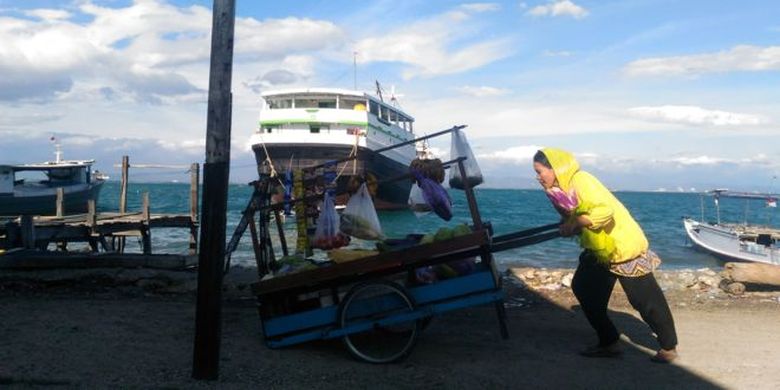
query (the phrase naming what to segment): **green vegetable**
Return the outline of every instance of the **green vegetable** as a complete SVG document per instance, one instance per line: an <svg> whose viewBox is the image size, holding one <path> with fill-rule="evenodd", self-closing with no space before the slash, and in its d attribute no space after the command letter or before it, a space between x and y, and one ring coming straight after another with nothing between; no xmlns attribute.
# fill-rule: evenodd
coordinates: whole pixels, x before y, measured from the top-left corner
<svg viewBox="0 0 780 390"><path fill-rule="evenodd" d="M453 236L456 237L471 234L472 232L470 228L467 225L463 224L459 224L452 229L453 231Z"/></svg>
<svg viewBox="0 0 780 390"><path fill-rule="evenodd" d="M454 237L453 232L452 230L446 227L442 227L436 232L435 237L435 242L448 240Z"/></svg>

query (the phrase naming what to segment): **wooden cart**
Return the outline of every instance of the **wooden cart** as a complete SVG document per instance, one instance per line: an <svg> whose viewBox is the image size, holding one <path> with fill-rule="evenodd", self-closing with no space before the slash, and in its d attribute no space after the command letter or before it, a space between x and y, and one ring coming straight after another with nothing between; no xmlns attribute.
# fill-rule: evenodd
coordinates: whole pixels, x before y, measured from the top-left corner
<svg viewBox="0 0 780 390"><path fill-rule="evenodd" d="M492 256L493 252L532 244L558 237L557 223L493 238L490 224L482 222L473 190L465 180L465 193L473 223L470 233L447 240L385 252L351 261L269 278L262 278L275 260L270 243L268 214L274 213L278 216L279 206L270 204L267 198L269 178L262 175L245 217L264 210L256 228L254 217L244 219L238 228L250 226L261 280L253 285L266 344L273 349L314 340L341 338L351 354L360 360L372 363L388 363L402 359L410 353L418 336L432 316L445 312L478 305L494 304L502 337L508 338L501 283ZM475 270L471 273L427 284L417 282L413 276L417 268L478 257ZM446 163L457 167L465 178L464 157ZM238 243L234 239L229 246L229 250Z"/></svg>

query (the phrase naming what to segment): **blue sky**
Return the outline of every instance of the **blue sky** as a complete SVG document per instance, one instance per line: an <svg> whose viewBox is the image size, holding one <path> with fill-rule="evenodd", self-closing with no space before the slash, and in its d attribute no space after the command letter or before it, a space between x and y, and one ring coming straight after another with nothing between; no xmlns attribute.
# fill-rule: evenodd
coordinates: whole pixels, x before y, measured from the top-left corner
<svg viewBox="0 0 780 390"><path fill-rule="evenodd" d="M490 187L534 187L529 158L541 146L559 146L575 152L584 167L600 176L612 189L688 191L720 187L747 190L780 191L773 176L780 174L780 1L552 0L471 3L444 1L325 1L267 2L238 0L233 83L232 182L248 182L254 175L253 158L246 142L256 126L260 91L293 86L353 88L353 52L357 52L357 88L371 92L376 79L388 90L394 85L402 108L416 118L418 133L430 132L459 124L469 124L467 133ZM212 1L147 0L123 1L0 1L0 136L0 163L33 162L52 158L51 135L61 139L67 158L96 158L100 170L114 172L122 154L129 154L133 163L184 164L203 161ZM136 177L160 180L188 180L182 170L148 172ZM442 139L432 145L445 157L450 141Z"/></svg>

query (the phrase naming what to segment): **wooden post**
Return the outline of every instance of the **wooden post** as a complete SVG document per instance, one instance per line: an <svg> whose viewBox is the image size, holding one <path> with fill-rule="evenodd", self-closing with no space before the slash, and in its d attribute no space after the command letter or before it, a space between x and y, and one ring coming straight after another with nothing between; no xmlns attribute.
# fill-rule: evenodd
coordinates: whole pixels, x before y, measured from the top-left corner
<svg viewBox="0 0 780 390"><path fill-rule="evenodd" d="M191 255L197 254L197 228L196 226L198 222L199 178L199 163L192 163L190 169L191 177L190 200L190 217L191 223L190 230L189 253Z"/></svg>
<svg viewBox="0 0 780 390"><path fill-rule="evenodd" d="M35 234L35 228L33 219L33 215L22 215L20 219L21 232L22 244L25 249L31 249L35 248L35 243L36 239Z"/></svg>
<svg viewBox="0 0 780 390"><path fill-rule="evenodd" d="M119 205L119 212L122 214L126 213L127 199L128 178L129 160L129 156L123 156L122 158L120 194Z"/></svg>
<svg viewBox="0 0 780 390"><path fill-rule="evenodd" d="M90 230L94 230L96 223L97 218L96 213L96 208L94 199L90 199L89 198L88 203L87 223L90 228Z"/></svg>
<svg viewBox="0 0 780 390"><path fill-rule="evenodd" d="M96 207L94 199L89 199L88 202L87 225L89 226L90 230L89 244L93 252L97 252L98 250L97 241L94 236L97 218L96 211Z"/></svg>
<svg viewBox="0 0 780 390"><path fill-rule="evenodd" d="M56 197L56 216L61 218L63 216L64 212L63 206L64 198L64 190L61 186L57 188Z"/></svg>
<svg viewBox="0 0 780 390"><path fill-rule="evenodd" d="M219 365L221 322L221 294L225 252L227 199L229 172L231 124L231 91L235 12L235 0L214 0L213 9L212 39L206 137L206 158L203 171L203 197L201 209L201 219L196 318L192 376L196 379L217 380L219 375Z"/></svg>
<svg viewBox="0 0 780 390"><path fill-rule="evenodd" d="M149 193L144 191L142 201L143 201L142 210L142 228L141 232L142 236L143 252L146 255L151 254L151 238L150 215L150 208Z"/></svg>

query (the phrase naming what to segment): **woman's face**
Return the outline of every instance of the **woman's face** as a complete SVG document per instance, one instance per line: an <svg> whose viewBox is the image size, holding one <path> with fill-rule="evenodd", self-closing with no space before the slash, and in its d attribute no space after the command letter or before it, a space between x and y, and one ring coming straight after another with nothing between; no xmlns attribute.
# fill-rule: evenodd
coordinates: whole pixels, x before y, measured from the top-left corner
<svg viewBox="0 0 780 390"><path fill-rule="evenodd" d="M549 168L542 164L534 161L533 165L534 169L537 174L536 178L543 188L548 189L554 186L556 182L556 178L553 169Z"/></svg>

